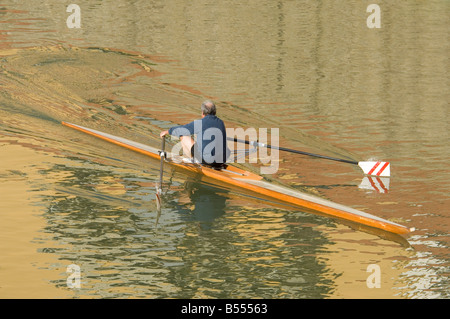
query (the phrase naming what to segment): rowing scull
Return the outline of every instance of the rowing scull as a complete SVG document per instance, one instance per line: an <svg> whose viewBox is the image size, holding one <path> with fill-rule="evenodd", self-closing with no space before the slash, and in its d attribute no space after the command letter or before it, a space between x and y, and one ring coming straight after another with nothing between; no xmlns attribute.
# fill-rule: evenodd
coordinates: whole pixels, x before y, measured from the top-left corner
<svg viewBox="0 0 450 319"><path fill-rule="evenodd" d="M166 161L170 164L188 171L203 175L217 181L233 187L284 203L316 211L326 215L354 222L371 227L398 234L406 234L413 231L414 229L384 219L322 198L270 183L261 176L227 164L224 169L215 169L202 165L183 162L178 155L166 152ZM161 158L159 150L153 147L89 128L74 124L63 122L61 123L66 126L140 153L151 157L160 161Z"/></svg>

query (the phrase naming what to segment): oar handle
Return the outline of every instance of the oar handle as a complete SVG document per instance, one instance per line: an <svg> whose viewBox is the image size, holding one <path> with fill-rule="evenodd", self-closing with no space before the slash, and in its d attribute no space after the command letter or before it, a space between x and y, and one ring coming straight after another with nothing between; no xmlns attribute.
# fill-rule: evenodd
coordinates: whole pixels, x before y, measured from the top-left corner
<svg viewBox="0 0 450 319"><path fill-rule="evenodd" d="M264 147L273 149L277 149L283 151L299 154L304 155L321 158L330 160L342 162L351 164L358 165L359 162L355 161L337 158L316 154L311 153L302 151L285 148L283 147L275 146L269 145L271 144L260 143L256 141L251 141L243 140L235 138L227 137L227 140L248 144L253 146Z"/></svg>

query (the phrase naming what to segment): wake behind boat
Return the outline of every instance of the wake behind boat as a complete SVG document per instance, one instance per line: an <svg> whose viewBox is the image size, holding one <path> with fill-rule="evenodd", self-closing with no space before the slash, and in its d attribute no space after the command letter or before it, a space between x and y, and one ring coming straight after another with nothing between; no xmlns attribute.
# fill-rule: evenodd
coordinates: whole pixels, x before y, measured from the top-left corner
<svg viewBox="0 0 450 319"><path fill-rule="evenodd" d="M331 201L282 186L273 184L266 180L262 176L241 169L231 165L226 165L222 168L218 169L187 161L177 154L165 153L165 162L183 170L202 175L210 179L214 182L261 197L300 208L312 210L328 216L345 220L397 234L406 234L415 230L413 229L364 212ZM120 137L67 122L61 122L66 126L140 153L151 157L160 161L161 158L159 150L153 147L139 143Z"/></svg>

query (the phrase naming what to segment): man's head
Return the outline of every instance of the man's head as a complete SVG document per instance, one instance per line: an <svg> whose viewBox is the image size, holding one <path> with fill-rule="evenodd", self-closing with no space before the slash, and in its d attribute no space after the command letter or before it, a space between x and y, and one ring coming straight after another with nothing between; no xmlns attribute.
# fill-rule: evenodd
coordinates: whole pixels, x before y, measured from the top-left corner
<svg viewBox="0 0 450 319"><path fill-rule="evenodd" d="M211 101L209 100L207 100L203 102L201 106L202 114L203 116L210 115L215 115L216 113L216 108L215 104Z"/></svg>

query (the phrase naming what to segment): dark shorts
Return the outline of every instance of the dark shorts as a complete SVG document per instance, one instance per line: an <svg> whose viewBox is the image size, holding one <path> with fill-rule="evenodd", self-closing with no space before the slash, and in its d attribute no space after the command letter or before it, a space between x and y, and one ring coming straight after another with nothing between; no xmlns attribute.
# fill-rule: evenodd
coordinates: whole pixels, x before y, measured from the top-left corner
<svg viewBox="0 0 450 319"><path fill-rule="evenodd" d="M203 160L201 161L203 165L208 166L210 167L220 169L218 168L222 168L227 164L221 163L208 163ZM195 158L195 147L196 149L197 145L195 142L191 148L191 154L192 158ZM196 159L200 162L200 160L201 159L197 158Z"/></svg>

